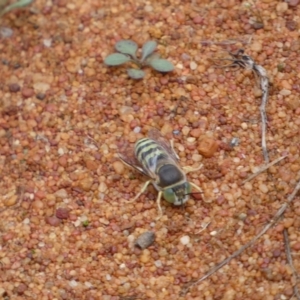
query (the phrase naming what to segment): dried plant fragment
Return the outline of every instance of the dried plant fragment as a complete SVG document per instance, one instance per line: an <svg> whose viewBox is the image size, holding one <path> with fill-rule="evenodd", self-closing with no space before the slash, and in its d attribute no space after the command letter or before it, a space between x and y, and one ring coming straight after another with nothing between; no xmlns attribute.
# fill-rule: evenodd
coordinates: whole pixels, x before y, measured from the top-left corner
<svg viewBox="0 0 300 300"><path fill-rule="evenodd" d="M260 86L262 91L262 100L260 108L260 111L262 123L262 142L261 140L263 154L265 163L269 163L269 157L267 149L266 140L267 117L266 114L266 105L268 100L269 90L269 81L266 70L261 66L256 64L253 59L249 56L245 54L243 49L239 49L236 53L229 53L232 58L218 59L214 59L215 63L218 60L228 61L230 63L224 65L216 64L218 66L223 68L226 67L240 67L245 69L252 70L255 74L260 82Z"/></svg>

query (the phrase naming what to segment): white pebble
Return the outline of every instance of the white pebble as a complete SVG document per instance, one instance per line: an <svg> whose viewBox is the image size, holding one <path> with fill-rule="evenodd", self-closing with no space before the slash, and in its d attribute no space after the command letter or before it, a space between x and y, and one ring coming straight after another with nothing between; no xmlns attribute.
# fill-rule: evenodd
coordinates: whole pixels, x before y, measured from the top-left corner
<svg viewBox="0 0 300 300"><path fill-rule="evenodd" d="M189 244L190 240L190 237L188 236L184 236L180 238L180 240L181 244L185 245Z"/></svg>
<svg viewBox="0 0 300 300"><path fill-rule="evenodd" d="M191 70L195 70L197 68L197 64L193 61L191 61L190 64L190 68Z"/></svg>
<svg viewBox="0 0 300 300"><path fill-rule="evenodd" d="M106 274L106 280L110 281L111 280L111 276L108 274Z"/></svg>
<svg viewBox="0 0 300 300"><path fill-rule="evenodd" d="M193 154L192 156L192 160L195 162L200 162L202 160L202 156L199 154Z"/></svg>
<svg viewBox="0 0 300 300"><path fill-rule="evenodd" d="M75 287L79 284L74 280L71 280L70 282L69 280L69 284L71 287Z"/></svg>
<svg viewBox="0 0 300 300"><path fill-rule="evenodd" d="M148 12L149 12L153 11L153 7L150 5L146 5L145 7L145 11Z"/></svg>
<svg viewBox="0 0 300 300"><path fill-rule="evenodd" d="M59 148L58 150L58 154L61 155L65 154L64 153L64 149L63 148Z"/></svg>
<svg viewBox="0 0 300 300"><path fill-rule="evenodd" d="M159 260L157 260L154 262L155 266L159 268L160 267L162 267L162 262Z"/></svg>
<svg viewBox="0 0 300 300"><path fill-rule="evenodd" d="M290 95L291 93L291 91L286 89L282 89L279 93L284 96Z"/></svg>
<svg viewBox="0 0 300 300"><path fill-rule="evenodd" d="M261 192L266 194L266 192L267 194L269 190L267 186L268 185L266 185L262 183L260 184L259 185L259 189Z"/></svg>
<svg viewBox="0 0 300 300"><path fill-rule="evenodd" d="M190 56L188 54L184 53L181 55L181 58L184 60L189 60L190 58Z"/></svg>
<svg viewBox="0 0 300 300"><path fill-rule="evenodd" d="M100 182L99 189L98 187L99 192L104 193L107 191L107 187L106 183L102 182Z"/></svg>
<svg viewBox="0 0 300 300"><path fill-rule="evenodd" d="M52 232L52 233L49 234L49 238L51 239L55 239L56 238L56 234Z"/></svg>
<svg viewBox="0 0 300 300"><path fill-rule="evenodd" d="M133 131L135 133L140 133L141 129L142 128L138 126L134 128Z"/></svg>
<svg viewBox="0 0 300 300"><path fill-rule="evenodd" d="M184 126L182 129L183 136L184 135L188 135L188 134L190 130L191 129L187 126Z"/></svg>
<svg viewBox="0 0 300 300"><path fill-rule="evenodd" d="M233 160L234 163L239 163L240 162L240 158L238 157L234 157Z"/></svg>
<svg viewBox="0 0 300 300"><path fill-rule="evenodd" d="M187 140L188 143L194 143L196 139L195 137L188 137Z"/></svg>
<svg viewBox="0 0 300 300"><path fill-rule="evenodd" d="M68 197L68 194L66 190L64 189L59 189L61 190L56 191L54 195L57 197L61 198L63 199Z"/></svg>
<svg viewBox="0 0 300 300"><path fill-rule="evenodd" d="M29 218L25 218L23 221L23 224L30 224L30 219Z"/></svg>
<svg viewBox="0 0 300 300"><path fill-rule="evenodd" d="M3 38L8 38L12 36L13 34L13 30L11 28L5 27L1 27L0 30L0 36Z"/></svg>
<svg viewBox="0 0 300 300"><path fill-rule="evenodd" d="M87 281L83 284L88 288L91 288L93 286L92 283L91 283Z"/></svg>
<svg viewBox="0 0 300 300"><path fill-rule="evenodd" d="M244 122L240 124L242 125L241 126L243 130L246 130L248 128L248 124Z"/></svg>
<svg viewBox="0 0 300 300"><path fill-rule="evenodd" d="M50 39L44 39L43 41L43 45L46 47L51 47L52 43L52 40Z"/></svg>

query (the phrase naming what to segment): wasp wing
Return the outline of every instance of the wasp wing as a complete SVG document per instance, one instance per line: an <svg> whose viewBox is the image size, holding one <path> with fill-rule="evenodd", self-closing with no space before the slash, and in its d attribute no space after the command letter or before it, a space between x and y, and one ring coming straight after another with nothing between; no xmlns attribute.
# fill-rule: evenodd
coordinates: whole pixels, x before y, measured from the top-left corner
<svg viewBox="0 0 300 300"><path fill-rule="evenodd" d="M134 151L134 145L130 145L127 141L119 150L118 155L121 161L126 165L132 168L133 168L140 173L148 177L153 177L145 171L140 163L135 156Z"/></svg>
<svg viewBox="0 0 300 300"><path fill-rule="evenodd" d="M148 137L153 140L157 142L160 146L164 148L164 149L170 156L174 161L176 163L180 162L179 161L179 159L176 153L168 140L162 136L161 132L157 129L150 129L149 134L148 132Z"/></svg>

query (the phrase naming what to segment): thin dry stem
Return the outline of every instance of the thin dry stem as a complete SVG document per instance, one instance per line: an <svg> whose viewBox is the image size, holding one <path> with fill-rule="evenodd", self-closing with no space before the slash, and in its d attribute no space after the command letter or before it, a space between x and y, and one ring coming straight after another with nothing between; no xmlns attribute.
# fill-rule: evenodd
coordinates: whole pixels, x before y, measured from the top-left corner
<svg viewBox="0 0 300 300"><path fill-rule="evenodd" d="M215 63L217 67L240 67L245 69L252 70L260 80L260 86L262 90L262 101L260 106L260 110L262 125L262 131L261 136L262 134L261 142L264 160L265 160L265 163L269 163L269 157L266 142L267 117L266 112L266 105L268 100L269 90L269 81L266 70L262 66L255 64L254 60L249 56L245 54L243 49L239 49L236 53L230 53L232 58L228 59L216 59L219 60L226 60L231 63L222 66L222 65Z"/></svg>
<svg viewBox="0 0 300 300"><path fill-rule="evenodd" d="M284 237L285 249L288 262L292 270L293 274L293 276L296 282L298 281L298 275L293 263L293 261L290 248L289 238L287 229L284 229ZM295 283L294 288L294 297L295 295L297 299L300 300L300 294L297 286Z"/></svg>
<svg viewBox="0 0 300 300"><path fill-rule="evenodd" d="M282 156L276 159L270 163L262 167L255 173L250 176L241 183L244 184L249 181L251 180L266 170L272 166L276 164L280 161L287 157L287 155L283 156Z"/></svg>
<svg viewBox="0 0 300 300"><path fill-rule="evenodd" d="M202 277L196 281L190 284L182 290L181 294L184 295L194 286L200 283L209 277L231 261L231 260L235 258L239 255L246 249L254 245L257 240L266 233L269 229L270 228L276 224L283 215L285 211L297 193L300 189L300 179L293 192L288 197L287 202L284 203L278 210L273 217L269 222L253 239L236 251L230 256L214 267L206 274Z"/></svg>

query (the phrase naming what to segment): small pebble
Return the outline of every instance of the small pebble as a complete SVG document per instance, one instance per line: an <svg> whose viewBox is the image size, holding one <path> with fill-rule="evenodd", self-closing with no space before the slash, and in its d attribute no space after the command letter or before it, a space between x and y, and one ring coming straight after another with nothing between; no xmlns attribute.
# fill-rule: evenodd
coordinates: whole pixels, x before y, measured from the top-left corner
<svg viewBox="0 0 300 300"><path fill-rule="evenodd" d="M217 151L219 146L217 142L212 138L208 137L202 137L199 142L198 150L200 154L207 158L209 158L213 156L216 151Z"/></svg>
<svg viewBox="0 0 300 300"><path fill-rule="evenodd" d="M258 41L254 41L251 45L251 47L250 45L252 51L257 52L263 51L262 50L262 43Z"/></svg>
<svg viewBox="0 0 300 300"><path fill-rule="evenodd" d="M87 192L90 191L91 188L93 183L93 178L91 177L87 177L82 179L78 182L78 187L83 190Z"/></svg>
<svg viewBox="0 0 300 300"><path fill-rule="evenodd" d="M120 175L124 173L125 169L125 168L124 164L120 161L116 161L113 163L113 167L116 173Z"/></svg>
<svg viewBox="0 0 300 300"><path fill-rule="evenodd" d="M279 13L283 13L287 11L288 9L288 3L284 2L279 2L276 7L276 11Z"/></svg>
<svg viewBox="0 0 300 300"><path fill-rule="evenodd" d="M56 211L56 217L59 219L68 219L69 215L69 210L66 208L58 208Z"/></svg>
<svg viewBox="0 0 300 300"><path fill-rule="evenodd" d="M192 70L196 70L197 68L197 62L196 64L193 60L191 63L190 61L190 69Z"/></svg>
<svg viewBox="0 0 300 300"><path fill-rule="evenodd" d="M69 283L70 286L72 287L76 287L78 284L79 283L75 280L71 280Z"/></svg>
<svg viewBox="0 0 300 300"><path fill-rule="evenodd" d="M180 243L184 245L186 245L190 243L190 237L186 235L186 236L181 237L180 239Z"/></svg>
<svg viewBox="0 0 300 300"><path fill-rule="evenodd" d="M18 195L13 195L9 197L8 198L3 200L3 204L7 207L12 206L16 204L18 199Z"/></svg>
<svg viewBox="0 0 300 300"><path fill-rule="evenodd" d="M298 5L300 1L298 0L289 0L288 3L289 6L294 7Z"/></svg>
<svg viewBox="0 0 300 300"><path fill-rule="evenodd" d="M148 248L155 240L155 233L150 231L146 232L145 232L139 236L136 240L134 244L140 248L143 249Z"/></svg>
<svg viewBox="0 0 300 300"><path fill-rule="evenodd" d="M68 197L68 194L66 190L65 189L61 189L57 191L56 191L54 195L62 199L64 199Z"/></svg>
<svg viewBox="0 0 300 300"><path fill-rule="evenodd" d="M283 89L279 92L282 96L287 96L291 94L291 90Z"/></svg>
<svg viewBox="0 0 300 300"><path fill-rule="evenodd" d="M263 193L265 194L268 193L269 189L268 188L265 184L261 183L260 185L259 183L259 190Z"/></svg>
<svg viewBox="0 0 300 300"><path fill-rule="evenodd" d="M51 47L52 43L52 40L50 39L44 39L43 42L44 46L47 47Z"/></svg>
<svg viewBox="0 0 300 300"><path fill-rule="evenodd" d="M292 249L297 250L295 251L299 251L300 249L300 242L296 242L296 243L292 245Z"/></svg>
<svg viewBox="0 0 300 300"><path fill-rule="evenodd" d="M22 95L24 98L28 98L33 96L34 94L34 90L30 88L26 88L26 87L22 89Z"/></svg>
<svg viewBox="0 0 300 300"><path fill-rule="evenodd" d="M160 267L162 267L162 262L159 260L158 260L154 262L155 266L159 268Z"/></svg>
<svg viewBox="0 0 300 300"><path fill-rule="evenodd" d="M5 27L1 27L0 30L0 36L3 38L10 38L13 34L13 30L11 28Z"/></svg>
<svg viewBox="0 0 300 300"><path fill-rule="evenodd" d="M19 84L15 83L11 84L10 83L9 88L10 92L16 93L16 92L20 91L21 88Z"/></svg>
<svg viewBox="0 0 300 300"><path fill-rule="evenodd" d="M46 217L46 223L50 225L55 227L59 226L61 222L60 219L59 219L55 216L49 216L51 217Z"/></svg>
<svg viewBox="0 0 300 300"><path fill-rule="evenodd" d="M22 295L23 295L23 293L27 290L27 286L25 284L21 283L20 283L16 289L17 294Z"/></svg>

